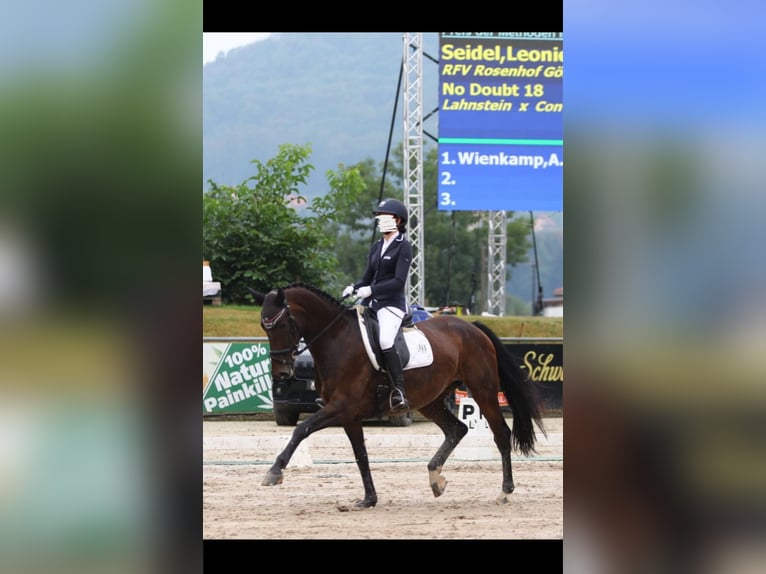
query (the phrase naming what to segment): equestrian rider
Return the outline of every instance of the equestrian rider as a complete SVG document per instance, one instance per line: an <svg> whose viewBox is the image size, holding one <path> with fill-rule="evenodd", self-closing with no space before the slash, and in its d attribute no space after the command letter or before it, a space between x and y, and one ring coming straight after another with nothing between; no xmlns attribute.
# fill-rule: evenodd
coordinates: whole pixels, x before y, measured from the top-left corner
<svg viewBox="0 0 766 574"><path fill-rule="evenodd" d="M389 198L381 201L373 214L377 221L377 227L383 236L371 247L368 257L366 269L361 280L347 286L342 293L343 299L355 292L362 300L362 305L369 306L376 312L379 326L379 338L385 369L389 376L391 388L390 399L390 411L408 411L411 407L405 395L403 369L400 357L394 345L394 341L406 312L406 283L412 260L412 247L405 234L408 217L405 205L398 200Z"/></svg>

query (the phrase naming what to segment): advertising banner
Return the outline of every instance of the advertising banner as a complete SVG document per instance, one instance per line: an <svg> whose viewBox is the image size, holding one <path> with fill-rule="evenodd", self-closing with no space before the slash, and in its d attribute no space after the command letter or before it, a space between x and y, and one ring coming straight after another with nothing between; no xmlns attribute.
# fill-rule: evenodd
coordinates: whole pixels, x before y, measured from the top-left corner
<svg viewBox="0 0 766 574"><path fill-rule="evenodd" d="M268 343L203 343L203 414L271 412L273 408L270 351Z"/></svg>
<svg viewBox="0 0 766 574"><path fill-rule="evenodd" d="M273 402L270 355L270 348L267 342L217 343L203 343L203 415L273 413ZM505 348L510 351L520 368L536 382L541 391L545 409L562 409L563 381L563 343L530 342L504 343ZM469 396L465 388L461 387L455 391L455 401L458 406L462 398ZM498 398L501 405L507 408L508 404L503 393L499 391Z"/></svg>
<svg viewBox="0 0 766 574"><path fill-rule="evenodd" d="M529 375L530 379L536 382L541 393L541 398L546 409L563 409L563 344L533 343L505 343L505 348L511 353L523 372ZM459 405L461 399L469 396L465 388L460 387L455 392L455 402ZM504 394L500 391L497 396L501 406L507 407L508 403Z"/></svg>

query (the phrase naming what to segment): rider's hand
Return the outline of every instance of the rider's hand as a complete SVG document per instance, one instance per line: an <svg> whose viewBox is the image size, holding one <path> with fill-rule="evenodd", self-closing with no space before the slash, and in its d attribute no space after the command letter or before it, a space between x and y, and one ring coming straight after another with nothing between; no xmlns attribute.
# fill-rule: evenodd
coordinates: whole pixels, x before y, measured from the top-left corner
<svg viewBox="0 0 766 574"><path fill-rule="evenodd" d="M365 299L369 297L372 293L372 290L370 286L362 286L357 289L357 294L359 298Z"/></svg>
<svg viewBox="0 0 766 574"><path fill-rule="evenodd" d="M354 292L354 286L352 285L347 285L349 286L345 287L342 293L342 299L344 299L349 296Z"/></svg>

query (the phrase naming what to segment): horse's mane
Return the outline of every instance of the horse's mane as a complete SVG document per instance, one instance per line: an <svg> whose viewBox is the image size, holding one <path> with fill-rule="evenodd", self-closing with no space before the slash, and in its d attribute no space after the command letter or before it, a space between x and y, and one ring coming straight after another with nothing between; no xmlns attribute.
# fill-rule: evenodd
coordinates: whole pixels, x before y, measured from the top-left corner
<svg viewBox="0 0 766 574"><path fill-rule="evenodd" d="M340 300L326 292L312 285L301 282L295 282L281 288L285 290L296 288L303 288L308 290L331 302L340 307L344 307L343 306Z"/></svg>

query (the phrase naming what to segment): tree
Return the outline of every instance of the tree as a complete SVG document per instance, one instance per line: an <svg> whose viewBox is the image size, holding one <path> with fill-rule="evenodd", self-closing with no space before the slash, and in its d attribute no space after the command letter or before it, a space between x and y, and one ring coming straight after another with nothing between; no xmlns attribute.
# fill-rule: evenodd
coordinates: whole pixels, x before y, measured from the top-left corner
<svg viewBox="0 0 766 574"><path fill-rule="evenodd" d="M351 167L358 172L363 183L363 189L355 198L354 202L346 212L339 211L337 222L328 222L327 234L335 237L334 251L339 261L339 273L343 278L341 287L361 277L365 269L369 249L373 241L379 238L376 229L376 223L372 214L381 199L391 197L402 199L402 190L389 180L384 182L381 190L381 175L384 166L377 167L373 159L368 158Z"/></svg>
<svg viewBox="0 0 766 574"><path fill-rule="evenodd" d="M338 262L333 251L335 237L325 234L326 224L337 218L339 211L347 212L364 186L358 171L340 166L336 172L327 171L329 191L309 204L301 192L314 166L306 162L312 152L309 144L302 146L285 144L280 146L277 155L265 163L255 159L256 174L236 186L220 186L209 180L210 188L203 196L203 259L209 260L217 278L223 285L223 300L228 303L252 303L253 299L247 288L266 290L301 280L323 289L331 289L338 284Z"/></svg>

